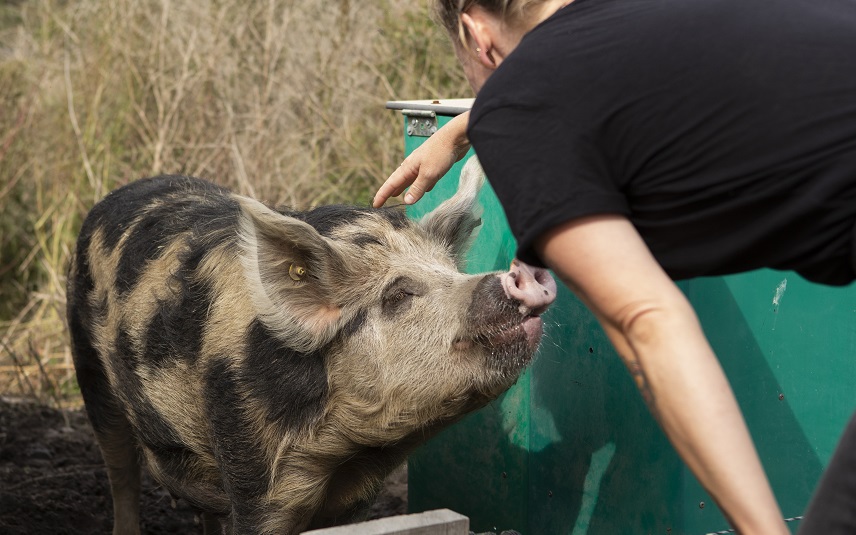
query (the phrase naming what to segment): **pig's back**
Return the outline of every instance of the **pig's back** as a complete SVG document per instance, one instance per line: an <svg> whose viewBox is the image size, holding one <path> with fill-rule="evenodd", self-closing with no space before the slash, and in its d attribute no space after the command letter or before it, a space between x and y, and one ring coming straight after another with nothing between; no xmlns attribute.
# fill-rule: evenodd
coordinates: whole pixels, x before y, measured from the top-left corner
<svg viewBox="0 0 856 535"><path fill-rule="evenodd" d="M141 269L150 261L159 257L168 244L181 235L198 242L199 249L209 249L220 242L234 239L239 207L226 190L208 181L190 177L165 175L136 181L114 191L93 207L83 224L78 242L77 255L79 259L87 256L94 235L98 234L102 253L118 256L115 284L118 292L124 294L131 290L137 282Z"/></svg>
<svg viewBox="0 0 856 535"><path fill-rule="evenodd" d="M83 223L69 271L67 294L68 318L77 361L103 362L117 372L119 368L167 364L164 360L193 362L199 356L202 331L213 299L212 274L202 275L200 267L211 254L236 253L239 207L228 191L208 181L182 176L161 176L136 181L111 193L94 206Z"/></svg>

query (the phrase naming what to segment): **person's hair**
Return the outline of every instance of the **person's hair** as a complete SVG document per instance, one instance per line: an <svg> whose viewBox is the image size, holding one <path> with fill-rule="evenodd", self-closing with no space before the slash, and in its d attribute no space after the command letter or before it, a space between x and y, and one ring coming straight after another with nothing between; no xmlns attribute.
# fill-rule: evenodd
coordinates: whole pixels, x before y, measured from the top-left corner
<svg viewBox="0 0 856 535"><path fill-rule="evenodd" d="M477 5L500 18L505 24L514 27L525 23L532 8L542 4L547 0L432 0L432 10L435 20L449 33L450 37L457 36L461 45L466 45L467 41L465 30L461 22L460 14L473 6Z"/></svg>

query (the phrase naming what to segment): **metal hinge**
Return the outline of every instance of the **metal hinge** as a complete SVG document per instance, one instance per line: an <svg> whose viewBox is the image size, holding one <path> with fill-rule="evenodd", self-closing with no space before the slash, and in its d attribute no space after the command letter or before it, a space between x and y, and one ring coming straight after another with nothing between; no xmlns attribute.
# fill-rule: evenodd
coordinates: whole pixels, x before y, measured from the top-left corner
<svg viewBox="0 0 856 535"><path fill-rule="evenodd" d="M438 124L435 111L422 110L404 109L401 113L407 118L406 129L407 135L423 137L429 137L438 130Z"/></svg>

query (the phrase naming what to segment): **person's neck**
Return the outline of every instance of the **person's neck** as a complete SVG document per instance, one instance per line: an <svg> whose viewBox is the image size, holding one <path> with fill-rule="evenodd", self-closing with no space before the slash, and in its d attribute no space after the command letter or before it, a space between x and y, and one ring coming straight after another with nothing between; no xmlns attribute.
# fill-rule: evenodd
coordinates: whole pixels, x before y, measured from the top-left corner
<svg viewBox="0 0 856 535"><path fill-rule="evenodd" d="M504 60L519 44L522 39L529 31L564 7L575 0L548 0L538 7L526 20L513 27L504 23L501 19L487 12L477 5L473 7L470 16L475 16L480 20L485 31L490 37L492 42L489 52L494 67L488 67L491 71L496 69ZM476 83L473 87L478 91L477 87L481 87L481 83Z"/></svg>
<svg viewBox="0 0 856 535"><path fill-rule="evenodd" d="M506 27L506 31L498 34L503 54L504 57L517 46L525 35L527 33L554 14L560 9L572 3L575 0L548 0L535 9L521 27L515 29Z"/></svg>
<svg viewBox="0 0 856 535"><path fill-rule="evenodd" d="M533 28L554 14L560 9L572 3L575 0L549 0L541 5L533 15L532 19L530 19L529 29Z"/></svg>

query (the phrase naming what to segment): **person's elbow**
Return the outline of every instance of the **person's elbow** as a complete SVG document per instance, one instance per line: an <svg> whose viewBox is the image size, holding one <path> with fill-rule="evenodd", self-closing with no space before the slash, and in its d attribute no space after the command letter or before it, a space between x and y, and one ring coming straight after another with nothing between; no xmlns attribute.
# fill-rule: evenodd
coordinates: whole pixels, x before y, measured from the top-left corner
<svg viewBox="0 0 856 535"><path fill-rule="evenodd" d="M665 296L655 299L634 303L617 312L611 322L630 346L637 349L662 347L666 344L672 343L687 333L698 329L698 321L694 311L688 301L681 294L677 296Z"/></svg>

